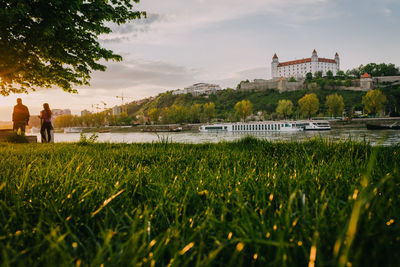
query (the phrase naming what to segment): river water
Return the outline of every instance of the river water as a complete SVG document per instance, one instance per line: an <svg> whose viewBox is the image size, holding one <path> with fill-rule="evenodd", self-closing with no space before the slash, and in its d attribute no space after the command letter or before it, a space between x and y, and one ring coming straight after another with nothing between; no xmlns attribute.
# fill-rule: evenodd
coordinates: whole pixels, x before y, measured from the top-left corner
<svg viewBox="0 0 400 267"><path fill-rule="evenodd" d="M96 142L131 143L173 142L182 143L214 143L222 141L233 141L250 135L254 137L271 141L303 141L315 137L329 138L331 140L337 141L345 139L350 139L356 141L365 141L369 142L373 145L392 145L400 143L400 131L392 130L371 131L364 129L334 129L329 131L319 132L312 131L288 133L279 132L251 133L242 133L220 132L211 133L191 132L167 133L145 133L141 132L123 133L97 133L98 137ZM55 133L55 142L78 142L80 138L80 133ZM37 136L40 143L40 134L32 134ZM84 134L88 137L92 134Z"/></svg>

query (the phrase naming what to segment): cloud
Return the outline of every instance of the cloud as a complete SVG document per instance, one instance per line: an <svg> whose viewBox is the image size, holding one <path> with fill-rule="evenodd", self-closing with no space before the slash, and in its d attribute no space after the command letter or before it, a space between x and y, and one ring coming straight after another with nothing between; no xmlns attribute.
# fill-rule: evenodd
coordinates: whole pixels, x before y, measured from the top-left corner
<svg viewBox="0 0 400 267"><path fill-rule="evenodd" d="M137 37L141 33L148 33L151 29L151 25L154 24L160 23L166 20L166 16L161 14L149 13L146 18L134 20L128 23L119 25L111 23L108 24L112 32L108 34L101 35L99 39L102 43L119 43L123 42L128 41L133 37Z"/></svg>
<svg viewBox="0 0 400 267"><path fill-rule="evenodd" d="M100 39L101 42L106 44L113 43L119 43L124 41L128 41L131 39L127 37L113 37L115 38L110 38Z"/></svg>
<svg viewBox="0 0 400 267"><path fill-rule="evenodd" d="M107 70L104 72L94 72L91 84L93 88L112 90L119 90L127 88L141 88L145 87L164 88L181 88L191 83L199 73L199 70L186 68L186 67L173 64L161 61L141 60L131 60L120 62L107 64Z"/></svg>
<svg viewBox="0 0 400 267"><path fill-rule="evenodd" d="M392 13L391 9L387 8L384 8L382 11L384 15L384 16L389 17L390 17Z"/></svg>
<svg viewBox="0 0 400 267"><path fill-rule="evenodd" d="M129 23L120 25L112 24L110 27L112 31L112 33L117 34L128 34L138 32L146 32L150 30L150 25L162 22L166 20L167 20L165 15L157 14L153 13L149 13L146 18L145 18L134 20Z"/></svg>
<svg viewBox="0 0 400 267"><path fill-rule="evenodd" d="M271 24L267 26L276 28L282 25L292 27L296 25L310 23L320 20L336 17L341 15L336 5L339 0L250 0L246 1L240 0L193 0L189 1L173 0L153 0L151 1L143 1L139 4L140 10L144 10L152 14L159 14L140 31L136 22L127 28L123 28L119 31L125 32L131 30L131 36L135 36L133 40L138 44L149 45L163 45L174 46L187 41L185 38L188 34L193 34L198 30L206 30L220 27L224 23L230 24L233 22L241 20L241 25L251 22L245 22L247 18L251 18L257 16L263 16L267 18L271 18ZM136 29L135 33L132 29Z"/></svg>
<svg viewBox="0 0 400 267"><path fill-rule="evenodd" d="M164 15L169 18L168 22L179 28L184 28L201 27L211 23L222 22L220 21L231 20L255 14L265 14L280 17L286 21L294 22L295 21L305 21L321 19L332 15L332 9L328 8L336 1L320 0L251 0L247 1L239 0L203 0L187 1L169 0L167 5L161 4L166 0L156 0L147 5L143 4L144 8L148 8Z"/></svg>
<svg viewBox="0 0 400 267"><path fill-rule="evenodd" d="M255 68L250 68L241 70L227 74L224 78L220 79L212 80L213 84L214 83L220 84L223 88L232 87L230 88L234 87L235 88L237 84L241 81L245 80L249 80L251 81L255 79L267 79L268 76L270 76L270 68L268 67L253 67Z"/></svg>

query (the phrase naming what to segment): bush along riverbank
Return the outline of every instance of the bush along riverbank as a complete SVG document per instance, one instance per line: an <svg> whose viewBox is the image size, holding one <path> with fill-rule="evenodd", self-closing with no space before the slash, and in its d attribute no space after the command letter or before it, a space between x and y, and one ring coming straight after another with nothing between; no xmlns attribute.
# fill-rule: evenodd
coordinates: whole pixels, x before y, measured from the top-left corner
<svg viewBox="0 0 400 267"><path fill-rule="evenodd" d="M102 265L107 266L244 266L400 266L400 188L400 146L372 147L367 144L348 141L333 143L328 140L315 139L302 143L275 143L246 138L237 142L227 143L194 145L163 142L150 144L102 144L90 143L71 144L19 145L0 144L0 260L4 266Z"/></svg>

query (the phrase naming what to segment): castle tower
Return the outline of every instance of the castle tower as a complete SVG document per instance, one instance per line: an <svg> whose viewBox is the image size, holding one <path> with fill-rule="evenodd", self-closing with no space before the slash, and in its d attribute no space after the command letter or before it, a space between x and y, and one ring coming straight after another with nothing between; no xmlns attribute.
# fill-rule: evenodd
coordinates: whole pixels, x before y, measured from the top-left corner
<svg viewBox="0 0 400 267"><path fill-rule="evenodd" d="M279 61L278 57L275 53L272 59L271 68L271 72L272 78L276 78L279 77L278 72Z"/></svg>
<svg viewBox="0 0 400 267"><path fill-rule="evenodd" d="M336 74L340 69L340 61L338 53L336 53L335 56L335 58L334 58L337 65L337 69Z"/></svg>
<svg viewBox="0 0 400 267"><path fill-rule="evenodd" d="M313 77L318 70L318 55L316 50L314 49L312 53L311 62L311 72L313 75Z"/></svg>

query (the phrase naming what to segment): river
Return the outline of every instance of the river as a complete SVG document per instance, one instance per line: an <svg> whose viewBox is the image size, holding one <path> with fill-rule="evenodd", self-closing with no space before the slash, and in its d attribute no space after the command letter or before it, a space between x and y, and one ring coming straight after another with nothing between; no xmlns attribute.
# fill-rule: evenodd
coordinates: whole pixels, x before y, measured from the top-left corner
<svg viewBox="0 0 400 267"><path fill-rule="evenodd" d="M220 132L212 133L190 132L166 133L145 133L141 132L123 133L97 133L98 137L96 142L131 143L171 142L186 143L214 143L222 141L234 141L249 135L262 139L273 141L303 141L315 137L328 138L335 141L346 139L361 141L365 140L373 145L391 145L400 143L400 131L393 130L371 131L364 129L343 129L334 129L329 131L319 132L310 131L289 133L279 132L251 133L242 133ZM55 133L55 142L78 142L80 138L80 133ZM40 143L40 133L30 135L37 135ZM91 134L85 134L88 138Z"/></svg>

